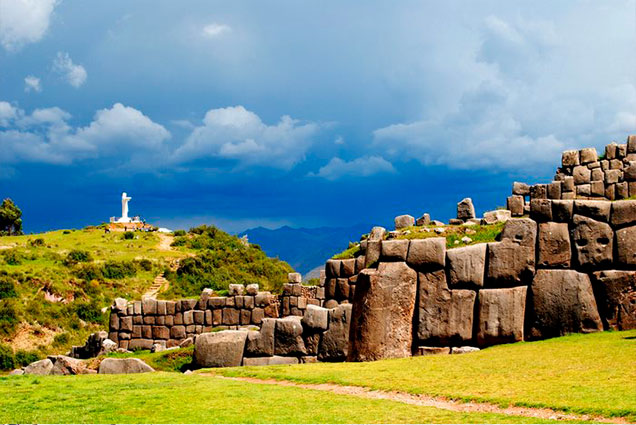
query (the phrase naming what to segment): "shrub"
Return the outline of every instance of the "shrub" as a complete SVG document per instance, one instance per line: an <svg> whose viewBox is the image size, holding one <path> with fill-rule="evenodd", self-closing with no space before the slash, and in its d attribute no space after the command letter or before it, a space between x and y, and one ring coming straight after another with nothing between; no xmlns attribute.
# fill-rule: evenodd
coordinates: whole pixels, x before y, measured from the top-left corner
<svg viewBox="0 0 636 425"><path fill-rule="evenodd" d="M18 323L17 315L16 310L14 306L10 300L0 300L0 333L7 335L12 334L16 327Z"/></svg>
<svg viewBox="0 0 636 425"><path fill-rule="evenodd" d="M56 346L63 346L69 343L70 339L69 333L65 332L64 332L59 334L55 335L53 343Z"/></svg>
<svg viewBox="0 0 636 425"><path fill-rule="evenodd" d="M186 231L184 230L175 230L173 233L173 234L175 237L184 236L186 235Z"/></svg>
<svg viewBox="0 0 636 425"><path fill-rule="evenodd" d="M69 234L72 232L69 230L64 230L62 233L65 235Z"/></svg>
<svg viewBox="0 0 636 425"><path fill-rule="evenodd" d="M45 244L45 242L43 238L37 238L29 241L29 245L33 247L37 247L44 246Z"/></svg>
<svg viewBox="0 0 636 425"><path fill-rule="evenodd" d="M35 351L31 351L19 350L15 353L14 360L14 367L21 367L26 366L36 361L40 360L40 355Z"/></svg>
<svg viewBox="0 0 636 425"><path fill-rule="evenodd" d="M0 344L0 370L10 370L14 368L15 361L14 360L14 355L12 350L10 346L4 344Z"/></svg>
<svg viewBox="0 0 636 425"><path fill-rule="evenodd" d="M13 279L7 276L0 276L0 299L17 297L17 295Z"/></svg>
<svg viewBox="0 0 636 425"><path fill-rule="evenodd" d="M131 231L126 231L125 233L124 231L122 238L125 240L130 240L134 239L135 234Z"/></svg>
<svg viewBox="0 0 636 425"><path fill-rule="evenodd" d="M102 273L104 277L108 279L121 279L127 277L131 277L136 275L137 270L134 262L130 261L107 261L102 267Z"/></svg>
<svg viewBox="0 0 636 425"><path fill-rule="evenodd" d="M83 250L71 250L67 255L65 262L66 265L71 265L76 264L82 262L91 262L92 258L91 254L87 251Z"/></svg>
<svg viewBox="0 0 636 425"><path fill-rule="evenodd" d="M143 259L138 262L138 263L141 269L145 271L151 271L153 265L151 260L147 259Z"/></svg>
<svg viewBox="0 0 636 425"><path fill-rule="evenodd" d="M188 242L187 238L183 236L178 236L180 237L176 237L171 244L172 247L186 246L187 242Z"/></svg>
<svg viewBox="0 0 636 425"><path fill-rule="evenodd" d="M98 323L102 322L103 316L101 310L97 304L93 300L92 302L78 303L75 304L75 313L77 314L78 318L84 321L94 323Z"/></svg>
<svg viewBox="0 0 636 425"><path fill-rule="evenodd" d="M14 249L8 249L3 252L3 255L6 263L10 265L18 265L22 264L24 257L18 250Z"/></svg>
<svg viewBox="0 0 636 425"><path fill-rule="evenodd" d="M95 264L86 264L76 268L73 273L80 279L87 281L98 280L103 279L102 268Z"/></svg>

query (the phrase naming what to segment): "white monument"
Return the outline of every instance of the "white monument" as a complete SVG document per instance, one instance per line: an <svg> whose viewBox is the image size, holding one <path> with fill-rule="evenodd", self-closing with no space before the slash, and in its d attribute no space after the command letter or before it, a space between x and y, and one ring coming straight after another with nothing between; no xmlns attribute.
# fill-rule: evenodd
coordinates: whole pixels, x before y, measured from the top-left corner
<svg viewBox="0 0 636 425"><path fill-rule="evenodd" d="M121 201L122 210L121 217L117 218L113 217L111 218L111 222L122 223L135 223L140 222L139 218L137 217L131 219L128 215L129 210L128 209L128 203L132 198L128 196L126 192L122 192Z"/></svg>

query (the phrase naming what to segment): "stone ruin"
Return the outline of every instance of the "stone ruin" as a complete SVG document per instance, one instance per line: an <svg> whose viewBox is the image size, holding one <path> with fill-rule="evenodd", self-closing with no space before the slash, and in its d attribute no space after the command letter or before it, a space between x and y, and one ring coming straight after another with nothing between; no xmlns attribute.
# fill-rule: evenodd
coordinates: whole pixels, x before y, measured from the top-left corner
<svg viewBox="0 0 636 425"><path fill-rule="evenodd" d="M360 249L353 259L328 260L318 287L302 286L300 274L292 273L280 296L258 291L258 286L231 285L229 297L212 297L205 290L200 299L169 301L147 299L130 303L119 298L112 306L109 337L121 348L173 347L194 340L196 364L202 367L277 364L322 361L366 361L426 354L460 353L498 344L547 338L573 333L636 328L636 200L616 200L636 194L636 136L630 136L626 145L608 144L604 159L599 159L594 149L566 151L554 182L530 186L515 182L507 210L487 213L477 220L469 197L459 203L456 224L506 222L497 241L447 249L445 236L423 239L398 239L399 230L415 225L444 226L426 214L418 219L406 215L395 217L396 232L376 226L360 243Z"/></svg>

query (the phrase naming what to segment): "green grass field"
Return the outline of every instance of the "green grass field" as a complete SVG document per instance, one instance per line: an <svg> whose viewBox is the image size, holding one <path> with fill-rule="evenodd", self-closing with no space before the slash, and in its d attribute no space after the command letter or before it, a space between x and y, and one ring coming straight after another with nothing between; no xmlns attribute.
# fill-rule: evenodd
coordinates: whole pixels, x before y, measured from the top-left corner
<svg viewBox="0 0 636 425"><path fill-rule="evenodd" d="M626 416L632 421L636 421L636 330L621 332L607 332L585 335L578 334L549 340L496 346L474 353L455 356L430 356L361 363L312 364L284 367L218 369L214 372L227 376L238 376L287 380L308 383L329 383L368 387L374 389L399 391L458 399L531 407L545 407L580 413L590 413L608 416Z"/></svg>
<svg viewBox="0 0 636 425"><path fill-rule="evenodd" d="M430 407L415 406L387 400L372 400L305 389L231 381L209 376L187 375L172 373L157 373L121 376L108 375L58 376L34 377L0 377L0 422L7 423L225 423L538 423L550 423L532 418L485 413L469 413L453 412Z"/></svg>

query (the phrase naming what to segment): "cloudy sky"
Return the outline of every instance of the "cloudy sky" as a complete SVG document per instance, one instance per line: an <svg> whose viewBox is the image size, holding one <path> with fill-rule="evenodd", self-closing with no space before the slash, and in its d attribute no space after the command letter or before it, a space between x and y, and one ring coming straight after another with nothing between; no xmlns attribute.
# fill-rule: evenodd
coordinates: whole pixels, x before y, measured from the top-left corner
<svg viewBox="0 0 636 425"><path fill-rule="evenodd" d="M327 226L360 223L388 224L396 214L428 212L444 221L454 215L456 202L469 195L480 213L504 204L513 180L549 182L564 149L604 145L636 131L636 0L511 2L503 1L314 1L160 1L0 0L0 196L13 198L23 208L26 231L96 224L118 214L122 190L133 196L129 209L155 223L176 227L212 222L231 232L257 225Z"/></svg>

